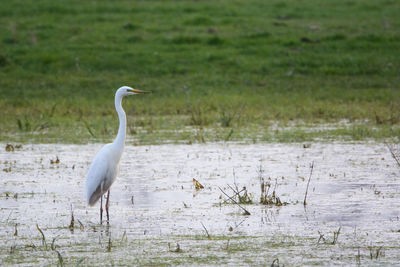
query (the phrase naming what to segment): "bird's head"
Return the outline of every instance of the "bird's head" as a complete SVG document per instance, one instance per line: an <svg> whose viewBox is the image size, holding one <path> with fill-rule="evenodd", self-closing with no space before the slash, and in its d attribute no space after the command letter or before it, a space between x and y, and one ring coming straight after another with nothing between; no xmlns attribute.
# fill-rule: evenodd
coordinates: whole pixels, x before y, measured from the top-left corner
<svg viewBox="0 0 400 267"><path fill-rule="evenodd" d="M129 95L140 94L148 94L152 92L139 90L138 89L134 89L130 87L126 86L122 86L116 91L116 95L120 95L121 97Z"/></svg>

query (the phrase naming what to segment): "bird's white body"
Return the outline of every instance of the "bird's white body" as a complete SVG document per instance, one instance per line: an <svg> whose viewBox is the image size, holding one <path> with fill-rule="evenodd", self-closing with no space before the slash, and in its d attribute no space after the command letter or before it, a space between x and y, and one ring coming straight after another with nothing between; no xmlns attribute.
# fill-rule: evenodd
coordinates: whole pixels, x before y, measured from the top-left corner
<svg viewBox="0 0 400 267"><path fill-rule="evenodd" d="M98 153L95 157L89 169L86 180L86 197L88 205L93 206L103 194L109 190L112 184L115 180L117 176L119 169L119 163L123 150L116 149L114 143L106 144Z"/></svg>
<svg viewBox="0 0 400 267"><path fill-rule="evenodd" d="M90 166L86 179L85 188L87 204L92 206L108 191L109 196L109 190L116 178L119 170L119 164L124 148L126 132L126 115L122 107L122 98L128 95L148 93L148 92L138 90L125 86L123 86L116 91L115 98L115 107L118 114L120 124L119 125L118 133L113 143L107 144L97 153ZM108 204L109 200L107 197L106 210L108 219ZM100 207L100 218L102 215L102 207Z"/></svg>

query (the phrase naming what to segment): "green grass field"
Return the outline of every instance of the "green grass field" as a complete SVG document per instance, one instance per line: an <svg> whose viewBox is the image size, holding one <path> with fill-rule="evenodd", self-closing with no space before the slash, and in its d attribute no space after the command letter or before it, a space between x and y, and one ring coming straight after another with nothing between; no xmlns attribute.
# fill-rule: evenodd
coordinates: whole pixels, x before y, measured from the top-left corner
<svg viewBox="0 0 400 267"><path fill-rule="evenodd" d="M66 142L81 143L96 140L110 140L116 134L118 122L113 105L114 90L123 85L154 91L152 95L132 97L124 103L128 116L129 134L137 143L188 142L201 142L230 140L273 141L281 142L344 139L352 140L398 138L400 118L400 37L399 0L339 0L335 1L297 0L283 0L155 1L25 1L14 0L2 3L0 10L0 109L2 109L0 141ZM327 124L337 126L323 127Z"/></svg>

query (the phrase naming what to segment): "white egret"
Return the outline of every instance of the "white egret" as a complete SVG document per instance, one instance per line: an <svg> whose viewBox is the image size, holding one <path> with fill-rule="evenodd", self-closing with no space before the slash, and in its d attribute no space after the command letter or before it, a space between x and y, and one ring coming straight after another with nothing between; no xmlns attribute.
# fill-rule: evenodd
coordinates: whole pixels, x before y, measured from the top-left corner
<svg viewBox="0 0 400 267"><path fill-rule="evenodd" d="M100 198L100 223L102 223L103 203L103 196L107 191L107 197L105 206L107 218L107 222L109 222L109 210L110 188L115 180L119 170L119 162L124 149L126 133L126 115L122 107L122 100L124 96L138 94L145 94L150 92L138 90L127 86L123 86L116 91L115 98L115 106L119 119L119 126L118 133L113 143L106 144L96 155L91 164L87 175L85 187L86 191L87 204L93 206Z"/></svg>

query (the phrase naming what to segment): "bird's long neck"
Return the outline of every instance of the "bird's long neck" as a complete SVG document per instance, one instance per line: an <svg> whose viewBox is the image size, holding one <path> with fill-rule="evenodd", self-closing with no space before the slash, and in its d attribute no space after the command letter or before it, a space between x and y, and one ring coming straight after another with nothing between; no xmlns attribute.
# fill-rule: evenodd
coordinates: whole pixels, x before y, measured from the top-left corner
<svg viewBox="0 0 400 267"><path fill-rule="evenodd" d="M115 99L115 107L118 114L119 120L119 127L117 136L113 143L114 143L122 155L122 153L124 147L126 135L126 116L125 112L122 107L122 97L116 94Z"/></svg>

